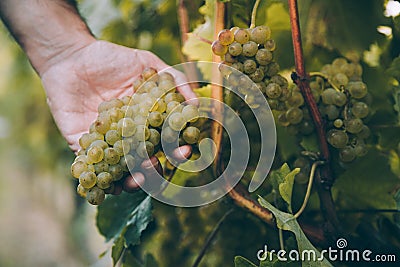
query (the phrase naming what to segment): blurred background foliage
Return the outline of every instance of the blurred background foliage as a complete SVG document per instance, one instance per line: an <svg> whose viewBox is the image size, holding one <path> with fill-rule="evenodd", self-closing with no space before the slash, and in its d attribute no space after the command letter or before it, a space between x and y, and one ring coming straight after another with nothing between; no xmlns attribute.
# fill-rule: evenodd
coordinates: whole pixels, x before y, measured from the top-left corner
<svg viewBox="0 0 400 267"><path fill-rule="evenodd" d="M40 81L25 56L2 24L0 30L0 152L0 259L0 266L107 266L111 265L109 254L99 260L99 253L110 248L95 228L95 208L89 206L76 197L74 180L70 179L69 168L73 155L53 122ZM306 61L308 70L316 70L336 57L343 56L360 61L364 68L364 77L375 99L371 121L375 125L398 125L398 118L393 108L393 82L385 71L399 53L399 19L384 16L384 1L367 0L362 2L341 0L335 1L307 0L300 2L300 12ZM176 64L188 58L204 58L209 51L186 48L187 54L183 53L177 13L177 0L80 0L79 9L96 37L130 47L153 51L169 64ZM160 266L189 266L194 260L216 223L232 206L229 200L223 199L209 206L193 209L173 208L153 201L155 219L144 233L141 247L131 247L125 256L127 260L140 266L148 253L147 262L157 261ZM367 155L366 160L355 163L354 167L338 173L339 178L334 194L339 208L349 209L356 207L397 209L395 199L386 190L396 190L398 179L389 169L388 154L396 147L400 137L395 128L376 127L374 143L375 148ZM273 246L278 246L278 233L251 215L236 208L227 218L203 260L201 266L232 266L234 255L242 255L256 262L256 252L265 245L266 240ZM261 2L256 24L266 24L270 26L278 48L275 54L285 75L289 76L294 64L292 50L289 18L285 1L267 0ZM340 215L345 227L352 229L358 237L368 233L370 243L375 242L375 247L386 243L398 247L399 225L391 214L370 214L356 213L349 217L347 213ZM253 0L227 0L227 27L233 26L248 27ZM278 128L279 136L285 141L279 143L278 159L292 162L300 149L284 129ZM199 11L206 1L196 0L185 2L189 15L190 32L206 21ZM318 220L319 206L314 193L306 213ZM297 187L293 202L300 203L305 187ZM390 28L390 34L378 32L378 27ZM266 194L270 188L267 184L260 194ZM361 193L354 197L355 190Z"/></svg>

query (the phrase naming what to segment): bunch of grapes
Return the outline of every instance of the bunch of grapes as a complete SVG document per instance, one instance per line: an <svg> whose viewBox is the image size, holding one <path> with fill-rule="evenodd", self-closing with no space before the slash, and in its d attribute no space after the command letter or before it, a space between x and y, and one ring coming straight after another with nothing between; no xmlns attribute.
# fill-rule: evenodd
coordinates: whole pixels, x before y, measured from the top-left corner
<svg viewBox="0 0 400 267"><path fill-rule="evenodd" d="M161 140L166 144L176 143L194 145L198 143L200 131L195 124L199 116L199 109L193 105L181 105L185 98L176 91L176 86L173 76L167 72L159 73L154 69L150 68L144 70L140 78L134 81L133 88L135 93L131 96L126 96L120 99L114 99L101 103L98 107L98 117L91 125L88 133L83 134L79 140L81 148L71 167L72 176L80 180L77 189L77 193L88 200L93 205L100 205L105 198L105 194L114 192L116 184L121 183L130 171L140 167L141 162L155 154L162 149L160 144Z"/></svg>

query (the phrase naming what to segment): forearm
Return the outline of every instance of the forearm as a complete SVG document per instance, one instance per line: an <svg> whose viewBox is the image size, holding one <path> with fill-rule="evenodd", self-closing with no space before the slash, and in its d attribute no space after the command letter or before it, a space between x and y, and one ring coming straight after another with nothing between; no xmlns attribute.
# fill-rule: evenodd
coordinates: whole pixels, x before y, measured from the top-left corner
<svg viewBox="0 0 400 267"><path fill-rule="evenodd" d="M88 28L79 15L74 5L69 2L73 1L57 0L0 0L0 16L15 38L27 54L34 68L41 75L53 65L58 63L71 54L95 41Z"/></svg>

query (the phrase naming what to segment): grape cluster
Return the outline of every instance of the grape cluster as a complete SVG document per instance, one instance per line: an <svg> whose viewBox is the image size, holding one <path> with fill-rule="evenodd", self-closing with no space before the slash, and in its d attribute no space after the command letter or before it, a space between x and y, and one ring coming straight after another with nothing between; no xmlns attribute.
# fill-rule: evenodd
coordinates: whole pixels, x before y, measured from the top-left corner
<svg viewBox="0 0 400 267"><path fill-rule="evenodd" d="M79 140L81 148L71 167L72 176L80 180L76 192L94 206L102 203L107 193L113 193L117 184L121 182L132 169L139 168L142 161L155 154L162 149L160 142L170 144L174 143L195 145L199 141L200 131L195 124L199 116L199 109L193 105L182 105L184 98L180 93L176 92L176 86L173 76L167 72L159 73L154 69L148 68L143 71L141 77L133 82L133 88L135 93L131 96L126 96L120 99L114 99L103 102L98 106L98 117L91 125L88 133L83 134Z"/></svg>

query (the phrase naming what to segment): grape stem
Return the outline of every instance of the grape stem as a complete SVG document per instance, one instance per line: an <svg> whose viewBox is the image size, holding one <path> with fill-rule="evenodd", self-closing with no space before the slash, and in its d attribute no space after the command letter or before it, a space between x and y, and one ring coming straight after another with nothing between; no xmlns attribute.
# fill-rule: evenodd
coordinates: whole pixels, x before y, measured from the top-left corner
<svg viewBox="0 0 400 267"><path fill-rule="evenodd" d="M256 23L256 19L257 11L259 5L261 1L262 0L256 0L255 4L254 4L251 16L251 22L250 27L251 29L255 27Z"/></svg>
<svg viewBox="0 0 400 267"><path fill-rule="evenodd" d="M327 229L324 230L327 232L333 232L338 226L338 221L332 197L331 190L334 180L330 167L330 154L325 132L325 125L312 94L309 83L309 76L306 72L304 62L302 43L300 28L297 0L288 0L289 12L295 61L296 73L292 77L294 81L298 86L303 96L314 123L318 137L322 160L327 163L317 172L316 179L321 208L326 222Z"/></svg>
<svg viewBox="0 0 400 267"><path fill-rule="evenodd" d="M339 92L343 91L342 90L333 84L328 77L324 74L320 72L310 72L310 77L320 77L324 79L329 83L332 88Z"/></svg>

